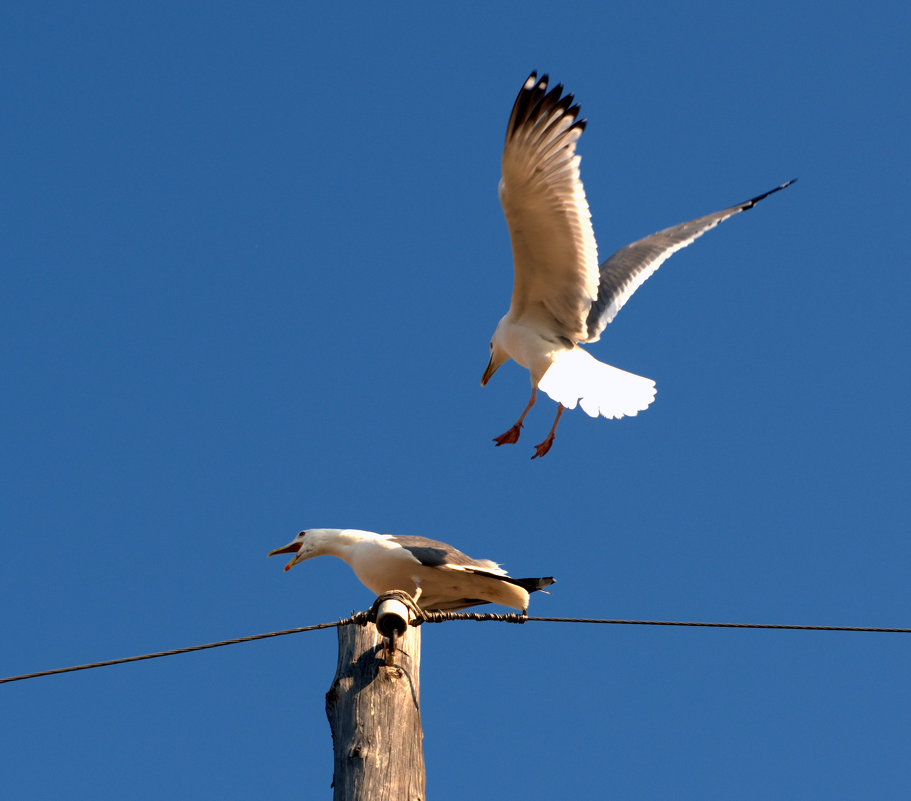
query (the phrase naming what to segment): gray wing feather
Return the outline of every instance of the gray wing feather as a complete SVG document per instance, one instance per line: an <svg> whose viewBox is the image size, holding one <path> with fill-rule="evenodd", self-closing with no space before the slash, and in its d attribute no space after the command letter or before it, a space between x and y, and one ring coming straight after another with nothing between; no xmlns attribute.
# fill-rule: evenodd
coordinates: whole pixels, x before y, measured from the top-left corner
<svg viewBox="0 0 911 801"><path fill-rule="evenodd" d="M438 548L415 546L402 546L406 550L420 562L424 567L438 567L443 566L449 563L446 551Z"/></svg>
<svg viewBox="0 0 911 801"><path fill-rule="evenodd" d="M601 333L636 290L675 252L687 246L699 237L733 215L751 208L762 199L791 185L797 179L793 179L769 191L734 206L660 231L623 247L601 264L598 295L590 310L587 320L588 342L598 341Z"/></svg>
<svg viewBox="0 0 911 801"><path fill-rule="evenodd" d="M423 565L427 567L439 567L447 565L469 568L476 568L489 571L498 569L498 565L490 560L472 558L451 546L442 542L418 536L391 535L390 539L408 551Z"/></svg>

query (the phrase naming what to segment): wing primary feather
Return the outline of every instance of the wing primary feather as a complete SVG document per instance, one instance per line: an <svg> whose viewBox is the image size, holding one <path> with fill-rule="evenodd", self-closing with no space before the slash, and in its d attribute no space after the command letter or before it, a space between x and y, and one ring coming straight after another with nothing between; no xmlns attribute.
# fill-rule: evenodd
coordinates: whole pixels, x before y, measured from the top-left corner
<svg viewBox="0 0 911 801"><path fill-rule="evenodd" d="M625 246L617 251L601 264L598 295L590 310L587 321L588 336L586 342L596 342L601 333L637 289L672 255L727 219L741 212L752 208L761 200L793 184L798 179L792 179L766 192L722 210L665 229Z"/></svg>
<svg viewBox="0 0 911 801"><path fill-rule="evenodd" d="M789 180L778 186L747 201L744 201L741 205L741 211L750 209L754 206L761 200L773 194L786 188L795 183L799 179L795 178Z"/></svg>
<svg viewBox="0 0 911 801"><path fill-rule="evenodd" d="M585 128L585 121L578 118L581 111L571 92L563 96L564 86L560 83L549 89L546 74L539 79L528 78L516 98L507 129L499 193L510 231L514 258L514 283L510 309L515 317L530 309L552 318L559 333L577 341L585 339L587 317L598 290L599 280L597 249L591 225L589 210L579 173L581 157L576 151L577 142Z"/></svg>
<svg viewBox="0 0 911 801"><path fill-rule="evenodd" d="M518 578L511 577L507 575L500 575L481 570L469 569L467 571L479 576L483 576L515 585L521 587L529 592L532 592L540 590L555 583L556 579L552 577Z"/></svg>
<svg viewBox="0 0 911 801"><path fill-rule="evenodd" d="M543 74L540 80L535 81L535 73L533 72L526 81L516 98L507 128L507 140L530 118L538 104L541 97L545 95L549 76Z"/></svg>

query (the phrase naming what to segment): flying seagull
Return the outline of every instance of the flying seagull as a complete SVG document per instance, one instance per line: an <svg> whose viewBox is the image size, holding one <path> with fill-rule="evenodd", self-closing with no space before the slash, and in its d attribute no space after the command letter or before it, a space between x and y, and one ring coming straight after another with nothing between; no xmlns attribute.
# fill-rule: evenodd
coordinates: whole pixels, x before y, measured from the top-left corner
<svg viewBox="0 0 911 801"><path fill-rule="evenodd" d="M587 121L577 119L580 109L559 84L548 92L548 76L531 73L515 100L507 128L499 192L511 238L514 262L514 285L509 311L499 322L490 344L490 359L480 382L484 386L499 367L511 358L530 371L532 390L530 400L515 425L494 440L498 446L517 442L524 419L534 403L539 388L560 405L546 440L535 446L534 458L545 455L552 446L558 422L565 408L574 409L577 403L590 417L618 418L635 415L654 401L655 382L598 361L578 344L594 342L636 290L666 259L727 218L751 208L764 198L792 184L793 180L744 202L658 232L621 248L600 265L587 202L579 170L581 157L574 151Z"/></svg>
<svg viewBox="0 0 911 801"><path fill-rule="evenodd" d="M511 578L495 561L473 559L448 544L423 537L387 535L362 530L324 528L301 531L289 544L271 551L268 555L291 553L296 554L285 567L285 571L302 561L321 555L333 555L347 562L362 583L377 595L395 589L407 591L423 609L437 611L457 610L480 604L495 603L527 612L530 592L541 590L556 581L551 577L539 578Z"/></svg>

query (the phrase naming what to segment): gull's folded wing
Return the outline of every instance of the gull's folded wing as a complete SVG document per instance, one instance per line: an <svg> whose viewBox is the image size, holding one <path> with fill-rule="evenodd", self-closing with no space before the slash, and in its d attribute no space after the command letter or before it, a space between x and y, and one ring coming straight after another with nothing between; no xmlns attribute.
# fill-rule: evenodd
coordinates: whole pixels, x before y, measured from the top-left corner
<svg viewBox="0 0 911 801"><path fill-rule="evenodd" d="M421 564L426 567L445 568L456 570L478 570L498 575L505 575L505 571L495 562L485 559L475 559L466 555L452 546L442 542L418 536L408 535L388 535L388 539L399 545L407 551Z"/></svg>

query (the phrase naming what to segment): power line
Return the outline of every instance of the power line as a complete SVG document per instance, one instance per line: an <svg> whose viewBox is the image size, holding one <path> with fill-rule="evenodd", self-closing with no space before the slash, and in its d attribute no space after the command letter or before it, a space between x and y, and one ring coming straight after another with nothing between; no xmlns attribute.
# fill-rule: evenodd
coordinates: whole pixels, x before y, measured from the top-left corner
<svg viewBox="0 0 911 801"><path fill-rule="evenodd" d="M515 623L536 622L548 622L623 625L672 626L722 628L854 632L883 633L911 633L911 628L861 627L809 625L711 622L613 619L537 617L509 614L450 612L423 612L423 622L432 623L456 620L494 621Z"/></svg>
<svg viewBox="0 0 911 801"><path fill-rule="evenodd" d="M516 614L457 612L434 612L422 611L421 618L416 624L468 620L483 622L505 622L519 624L530 622L545 622L589 624L662 626L751 629L885 633L911 633L911 628L864 627L806 625L647 620L544 617L532 617ZM0 679L0 684L40 677L97 668L187 653L257 640L353 624L363 625L371 620L369 612L361 612L337 621L264 633L183 648L12 676Z"/></svg>
<svg viewBox="0 0 911 801"><path fill-rule="evenodd" d="M325 623L253 635L183 648L73 666L24 674L0 679L0 683L7 683L44 676L53 675L163 657L203 650L229 645L314 630L336 627L361 621L361 616L366 622L366 613L360 613L349 618L329 623Z"/></svg>

